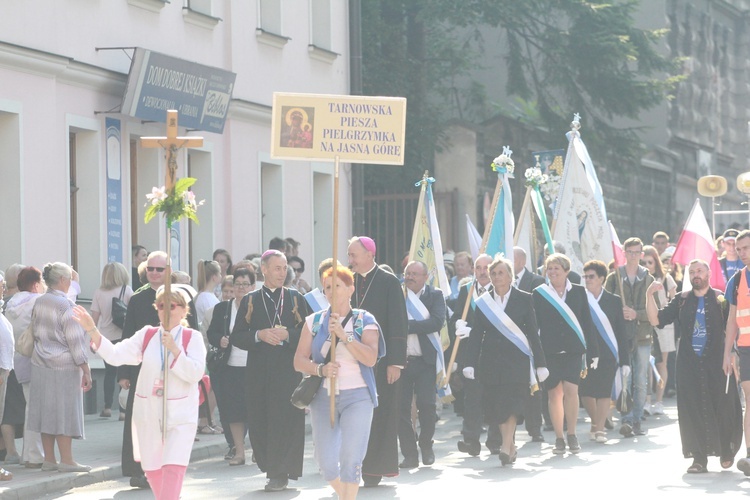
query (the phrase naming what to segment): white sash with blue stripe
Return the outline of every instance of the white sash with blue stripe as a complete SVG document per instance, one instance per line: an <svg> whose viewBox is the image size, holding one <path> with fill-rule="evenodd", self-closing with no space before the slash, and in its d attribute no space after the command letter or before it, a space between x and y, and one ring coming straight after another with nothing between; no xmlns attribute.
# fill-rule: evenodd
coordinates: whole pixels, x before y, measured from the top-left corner
<svg viewBox="0 0 750 500"><path fill-rule="evenodd" d="M585 350L587 347L581 326L575 314L565 302L560 297L555 289L550 285L545 283L536 288L540 295L548 301L558 312L575 333L578 337Z"/></svg>
<svg viewBox="0 0 750 500"><path fill-rule="evenodd" d="M500 333L529 358L530 374L530 387L533 388L538 385L534 366L534 357L528 339L518 326L500 307L490 293L483 293L476 301L477 306L488 319L492 325L500 331Z"/></svg>
<svg viewBox="0 0 750 500"><path fill-rule="evenodd" d="M317 312L328 308L329 304L328 300L319 288L315 288L303 296L311 308L313 312Z"/></svg>
<svg viewBox="0 0 750 500"><path fill-rule="evenodd" d="M604 341L612 353L615 359L619 364L618 345L611 323L601 308L597 299L592 293L587 290L587 296L589 305L592 315L592 319L597 330Z"/></svg>
<svg viewBox="0 0 750 500"><path fill-rule="evenodd" d="M445 377L445 362L439 332L433 332L427 335L431 344L436 351L436 385L438 393L441 397L451 395L450 386L440 387ZM423 321L429 319L430 315L429 311L414 292L407 288L406 305L408 319L412 320Z"/></svg>

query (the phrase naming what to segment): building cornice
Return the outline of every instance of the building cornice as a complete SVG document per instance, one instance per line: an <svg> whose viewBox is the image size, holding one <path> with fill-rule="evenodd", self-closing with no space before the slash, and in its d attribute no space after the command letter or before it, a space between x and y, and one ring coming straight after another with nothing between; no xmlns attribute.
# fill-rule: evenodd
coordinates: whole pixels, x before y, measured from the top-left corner
<svg viewBox="0 0 750 500"><path fill-rule="evenodd" d="M230 103L227 118L235 119L252 122L258 122L264 124L270 125L272 114L272 107L268 105L240 99L232 99Z"/></svg>
<svg viewBox="0 0 750 500"><path fill-rule="evenodd" d="M71 58L9 43L0 42L0 67L35 75L52 78L68 85L101 91L113 95L120 95L124 93L127 76L128 75L77 61Z"/></svg>

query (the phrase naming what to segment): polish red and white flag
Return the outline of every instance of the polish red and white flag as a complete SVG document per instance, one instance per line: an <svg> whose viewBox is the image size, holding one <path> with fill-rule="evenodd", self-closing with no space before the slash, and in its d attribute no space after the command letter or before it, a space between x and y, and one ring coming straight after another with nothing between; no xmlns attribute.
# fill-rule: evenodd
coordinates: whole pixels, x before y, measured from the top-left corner
<svg viewBox="0 0 750 500"><path fill-rule="evenodd" d="M611 221L608 221L609 225L611 241L615 264L615 268L620 267L625 265L626 263L625 253L621 243L614 227Z"/></svg>
<svg viewBox="0 0 750 500"><path fill-rule="evenodd" d="M672 257L672 261L686 266L694 259L701 259L707 262L711 271L710 287L724 291L726 284L715 248L714 241L707 220L697 198L677 243L675 251Z"/></svg>

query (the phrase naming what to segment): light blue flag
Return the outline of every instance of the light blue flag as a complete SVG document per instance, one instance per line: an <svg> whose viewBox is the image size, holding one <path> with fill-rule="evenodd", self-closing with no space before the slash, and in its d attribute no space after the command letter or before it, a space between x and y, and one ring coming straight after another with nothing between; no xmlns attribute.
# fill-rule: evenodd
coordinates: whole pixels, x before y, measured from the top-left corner
<svg viewBox="0 0 750 500"><path fill-rule="evenodd" d="M491 224L491 228L484 251L488 254L492 256L498 253L503 253L506 258L513 261L514 229L514 219L512 201L512 194L509 181L513 166L509 170L505 165L493 163L493 168L502 180L502 188L498 199L497 206L492 207L493 212L491 212L492 219L486 223ZM506 146L500 158L507 155L509 162L512 152Z"/></svg>

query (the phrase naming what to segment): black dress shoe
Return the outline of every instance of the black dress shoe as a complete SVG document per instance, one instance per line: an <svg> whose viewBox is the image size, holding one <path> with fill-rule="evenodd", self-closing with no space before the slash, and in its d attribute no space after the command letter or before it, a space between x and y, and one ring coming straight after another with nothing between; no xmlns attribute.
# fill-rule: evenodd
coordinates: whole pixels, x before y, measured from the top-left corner
<svg viewBox="0 0 750 500"><path fill-rule="evenodd" d="M422 449L422 463L426 466L430 466L434 464L435 462L435 456L434 452L432 448L426 448Z"/></svg>
<svg viewBox="0 0 750 500"><path fill-rule="evenodd" d="M609 430L613 430L614 429L614 425L610 417L606 417L604 425L605 429Z"/></svg>
<svg viewBox="0 0 750 500"><path fill-rule="evenodd" d="M492 446L493 447L488 446L488 448L490 452L491 455L498 455L500 452L500 447L496 447Z"/></svg>
<svg viewBox="0 0 750 500"><path fill-rule="evenodd" d="M143 489L150 489L150 485L147 479L144 474L143 476L132 476L129 482L131 487Z"/></svg>
<svg viewBox="0 0 750 500"><path fill-rule="evenodd" d="M399 463L399 467L405 469L410 469L417 468L419 465L419 461L417 457L405 457L403 461Z"/></svg>
<svg viewBox="0 0 750 500"><path fill-rule="evenodd" d="M508 465L512 463L512 460L510 456L504 452L500 451L499 451L498 455L502 466Z"/></svg>
<svg viewBox="0 0 750 500"><path fill-rule="evenodd" d="M545 439L543 435L542 434L538 434L536 435L532 435L532 437L531 441L534 442L541 443L545 442Z"/></svg>
<svg viewBox="0 0 750 500"><path fill-rule="evenodd" d="M472 456L479 456L481 449L481 445L477 442L468 442L461 440L457 442L458 446L458 450L464 453L466 453Z"/></svg>
<svg viewBox="0 0 750 500"><path fill-rule="evenodd" d="M266 484L264 490L268 492L273 492L282 491L286 489L288 484L288 478L274 478L272 479L268 479Z"/></svg>
<svg viewBox="0 0 750 500"><path fill-rule="evenodd" d="M382 476L376 475L364 475L363 478L364 483L364 487L377 487L380 483Z"/></svg>

